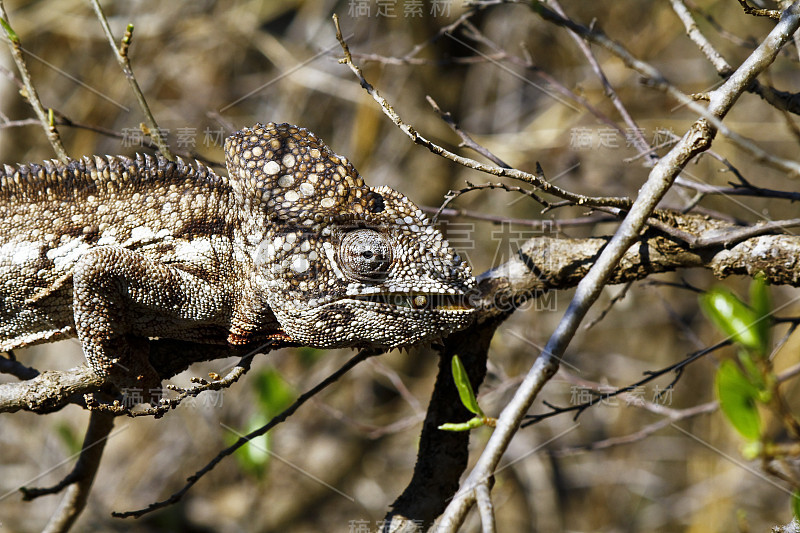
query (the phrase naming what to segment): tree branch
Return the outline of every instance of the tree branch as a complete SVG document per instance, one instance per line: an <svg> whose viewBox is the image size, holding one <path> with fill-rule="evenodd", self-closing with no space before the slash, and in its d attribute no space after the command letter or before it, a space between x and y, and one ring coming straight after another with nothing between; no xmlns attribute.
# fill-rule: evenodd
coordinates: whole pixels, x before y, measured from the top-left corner
<svg viewBox="0 0 800 533"><path fill-rule="evenodd" d="M647 221L658 228L675 228L679 235L652 229L642 234L621 258L618 267L612 271L607 283L624 283L643 279L654 274L689 268L707 268L719 278L737 274L751 276L762 271L770 283L800 286L800 236L779 234L749 237L731 246L735 239L745 237L749 233L780 230L774 225L743 227L697 215L682 215L659 211L659 218L652 217ZM568 289L577 285L609 242L611 237L570 239L540 236L523 243L515 256L505 263L478 276L479 290L474 302L481 308L480 322L509 314L526 300L545 291ZM58 410L71 403L85 406L84 394L102 392L103 382L86 366L60 371L39 372L13 360L0 357L0 373L10 374L27 381L0 384L0 412L31 411L42 414ZM252 351L231 351L228 347L207 346L165 339L151 342L151 358L154 365L165 379L180 372L195 362L233 356L244 357ZM176 405L173 401L167 406L142 413L157 416ZM189 396L214 384L179 392L184 396ZM259 347L260 353L268 347Z"/></svg>
<svg viewBox="0 0 800 533"><path fill-rule="evenodd" d="M383 353L384 351L362 350L350 359L335 372L330 375L314 387L302 395L291 405L278 415L274 417L265 425L241 437L232 445L219 452L212 460L194 474L188 478L186 484L179 490L164 500L152 503L147 507L138 510L112 513L114 517L123 518L133 517L138 518L156 510L166 507L180 501L193 485L209 472L226 457L230 455L253 439L266 433L275 426L283 422L305 403L338 379L355 366L366 359Z"/></svg>
<svg viewBox="0 0 800 533"><path fill-rule="evenodd" d="M625 65L646 78L648 85L665 92L693 111L701 115L713 128L736 144L739 148L753 157L755 161L769 165L786 172L790 178L800 178L800 163L775 156L759 147L751 140L746 138L727 127L712 109L720 107L720 102L713 101L725 96L730 89L723 91L721 87L710 93L706 99L710 101L708 108L701 105L693 98L683 93L667 80L657 69L633 56L626 48L614 41L600 31L583 26L561 16L545 7L540 1L533 4L532 9L545 20L566 28L578 34L585 39L603 47L623 61ZM738 74L743 72L741 67L724 83L723 88L741 84L742 79L731 80ZM768 59L762 54L758 54L758 49L748 57L748 61L758 61ZM774 29L761 46L774 47L776 43L768 41L771 37L776 37ZM742 90L748 90L756 78L748 76L747 84ZM761 70L767 66L762 64ZM749 65L748 71L754 65ZM769 61L774 60L774 55Z"/></svg>
<svg viewBox="0 0 800 533"><path fill-rule="evenodd" d="M347 65L360 81L361 85L380 106L384 113L391 119L393 123L415 143L425 147L433 153L472 169L494 175L512 178L534 185L543 191L581 206L606 206L624 208L629 207L631 203L630 199L618 197L590 197L570 192L545 181L540 175L533 174L515 169L484 164L472 159L457 155L430 141L404 122L392 107L365 78L360 68L353 63L351 54L341 32L339 25L338 17L334 14L333 18L336 29L336 35L344 54L344 58L339 61Z"/></svg>
<svg viewBox="0 0 800 533"><path fill-rule="evenodd" d="M27 381L0 384L0 412L13 412L24 410L43 414L59 410L70 403L87 407L85 394L102 393L110 399L119 398L119 393L107 384L86 365L63 371L47 371L40 373L8 359L0 358L0 373L12 374ZM163 379L168 379L189 367L192 363L234 356L244 357L257 351L268 351L269 346L260 346L255 350L249 350L166 339L159 339L150 341L150 362ZM124 407L116 408L112 406L98 409L113 412L118 415L122 414L131 415L130 410ZM162 415L164 410L148 413L158 416ZM94 401L93 406L101 405Z"/></svg>
<svg viewBox="0 0 800 533"><path fill-rule="evenodd" d="M613 274L624 255L636 241L648 218L685 165L694 157L709 147L715 132L703 117L695 123L672 150L656 164L626 217L583 280L578 284L574 298L558 326L515 394L498 419L497 426L473 470L463 484L463 488L453 499L442 518L440 528L444 532L454 532L462 524L467 512L475 501L475 488L488 482L527 411L543 386L555 373L559 361L585 315ZM800 26L798 3L794 3L766 39L744 62L721 87L711 93L708 109L703 115L709 114L719 119L725 116L741 94L758 75L771 64L782 46Z"/></svg>
<svg viewBox="0 0 800 533"><path fill-rule="evenodd" d="M419 448L413 476L408 486L392 505L392 510L386 515L386 522L391 524L389 531L416 531L420 523L429 524L442 513L448 500L458 488L460 477L467 465L469 454L469 432L453 432L438 430L439 425L449 422L464 422L473 416L461 403L451 372L451 358L457 353L464 364L472 386L475 391L484 379L489 345L495 329L503 318L494 318L453 334L444 340L444 347L440 351L439 370L420 439Z"/></svg>
<svg viewBox="0 0 800 533"><path fill-rule="evenodd" d="M0 25L2 25L9 42L11 54L16 64L24 85L24 95L33 109L54 151L61 162L65 164L69 162L69 157L63 145L59 134L53 120L52 110L45 111L28 71L26 63L22 55L22 48L20 40L9 24L4 2L0 0Z"/></svg>
<svg viewBox="0 0 800 533"><path fill-rule="evenodd" d="M127 53L132 37L133 25L129 24L119 47L117 47L106 17L102 10L98 0L91 0L92 5L117 60L130 86L145 117L148 131L144 132L151 137L164 157L175 162L175 157L170 150L163 137L155 119L133 73Z"/></svg>
<svg viewBox="0 0 800 533"><path fill-rule="evenodd" d="M29 500L42 495L58 492L66 486L67 491L42 533L61 533L69 530L82 511L85 506L103 454L104 448L114 423L114 414L93 412L90 416L90 420L78 461L71 472L57 485L48 489L21 489L25 494L24 499Z"/></svg>

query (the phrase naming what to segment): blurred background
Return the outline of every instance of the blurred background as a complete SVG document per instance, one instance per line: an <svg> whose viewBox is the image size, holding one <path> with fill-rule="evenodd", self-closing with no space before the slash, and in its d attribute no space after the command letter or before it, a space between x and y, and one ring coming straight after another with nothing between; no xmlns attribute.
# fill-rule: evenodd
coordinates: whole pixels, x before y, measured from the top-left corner
<svg viewBox="0 0 800 533"><path fill-rule="evenodd" d="M221 163L224 136L258 121L290 122L308 128L353 162L370 185L390 185L424 206L437 207L449 189L498 180L448 162L411 143L381 112L339 57L331 15L337 13L357 63L405 121L427 137L468 157L482 158L458 146L459 139L425 102L428 94L477 140L512 166L532 172L538 160L551 182L585 195L635 195L649 171L598 78L571 37L522 5L488 6L469 20L482 37L462 26L448 36L440 32L470 9L461 1L172 1L103 2L113 33L120 39L128 22L136 25L129 54L139 84L175 152ZM141 508L178 490L186 479L242 433L260 425L345 362L351 351L286 350L260 356L242 381L220 394L205 393L159 420L119 418L106 450L90 501L74 531L143 531L250 532L373 531L412 474L421 424L435 378L437 358L428 348L389 353L356 368L257 444L223 462L195 486L179 504L136 521L112 519L109 512ZM493 491L499 531L760 531L790 521L789 494L740 455L741 439L717 412L682 419L646 435L642 431L665 417L714 400L713 375L719 360L734 353L728 348L690 365L673 389L663 394L672 374L586 411L576 422L567 413L518 432ZM130 154L148 150L138 125L144 120L87 0L5 1L42 102L73 122L116 132L114 137L83 127L59 127L68 154ZM696 292L648 281L634 284L603 318L600 313L623 288L608 287L589 318L595 325L581 331L568 350L562 371L545 387L532 412L546 412L542 400L564 407L588 399L589 389L622 387L723 338L699 312ZM24 413L3 416L0 434L0 531L40 531L61 496L22 503L16 487L53 485L71 469L89 416L74 406L45 417ZM666 2L564 0L563 9L580 24L594 24L688 94L712 89L720 80ZM527 238L540 235L580 237L613 233L613 223L546 229L500 219L567 220L587 214L584 209L564 208L545 213L529 198L500 190L466 194L450 206L495 217L496 221L444 216L443 229L477 274L506 261ZM489 373L479 398L486 413L497 415L553 330L572 294L564 290L527 304L500 328L491 345ZM651 87L604 50L595 50L598 62L647 141L662 155L697 116ZM34 116L10 73L16 73L9 51L0 46L1 161L10 164L55 157L39 125L13 125ZM734 0L694 0L690 5L700 28L732 65L738 65L775 23L743 14ZM798 130L793 121L746 93L725 122L780 157L797 156ZM785 201L709 196L698 205L746 221L791 218L797 207ZM39 369L67 369L84 361L77 341L20 350L18 358ZM760 187L797 189L776 171L756 164L720 137L712 147ZM786 92L800 87L797 49L789 46L763 80ZM734 178L716 159L704 156L684 174L703 183L723 185ZM653 280L708 288L720 282L703 270L657 275ZM190 377L225 371L234 360L196 365L170 382L186 387ZM798 312L793 289L774 287L771 292L782 317ZM797 363L798 339L794 335L775 356L777 370ZM693 199L694 191L677 189L664 204L681 209ZM483 427L472 435L473 461L491 433ZM749 280L729 279L724 284L745 293ZM798 397L794 380L783 389L794 406ZM480 530L474 516L465 531ZM775 327L776 340L787 331Z"/></svg>

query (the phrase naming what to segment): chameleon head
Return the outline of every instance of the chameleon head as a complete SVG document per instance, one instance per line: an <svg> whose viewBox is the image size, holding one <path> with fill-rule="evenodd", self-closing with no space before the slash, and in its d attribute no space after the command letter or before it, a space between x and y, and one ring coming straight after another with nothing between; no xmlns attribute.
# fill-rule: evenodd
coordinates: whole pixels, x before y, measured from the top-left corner
<svg viewBox="0 0 800 533"><path fill-rule="evenodd" d="M346 347L399 347L436 339L469 325L475 313L467 298L476 283L468 265L458 256L415 204L390 187L369 187L348 160L335 154L315 134L292 125L272 123L242 130L226 140L226 159L238 210L248 215L240 217L253 269L252 285L280 322L283 331L298 343L321 348Z"/></svg>

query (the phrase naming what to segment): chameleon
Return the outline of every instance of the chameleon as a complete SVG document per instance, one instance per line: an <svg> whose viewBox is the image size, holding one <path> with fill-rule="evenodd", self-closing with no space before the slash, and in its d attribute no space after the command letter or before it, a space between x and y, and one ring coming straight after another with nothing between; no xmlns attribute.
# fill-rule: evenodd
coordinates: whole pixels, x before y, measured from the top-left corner
<svg viewBox="0 0 800 533"><path fill-rule="evenodd" d="M0 182L0 352L77 336L91 370L119 390L131 388L147 391L159 388L162 377L149 360L152 343L160 339L186 341L193 346L357 348L398 348L431 341L468 326L476 314L467 297L476 284L469 267L414 203L391 187L369 187L347 158L337 155L311 131L289 124L257 124L228 136L224 146L227 177L198 162L170 161L159 155L103 156L2 167Z"/></svg>

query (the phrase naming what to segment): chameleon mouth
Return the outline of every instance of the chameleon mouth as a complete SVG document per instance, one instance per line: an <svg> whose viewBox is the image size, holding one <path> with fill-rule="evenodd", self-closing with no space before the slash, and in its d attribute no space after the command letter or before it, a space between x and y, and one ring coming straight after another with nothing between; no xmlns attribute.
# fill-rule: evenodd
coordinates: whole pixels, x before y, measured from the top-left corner
<svg viewBox="0 0 800 533"><path fill-rule="evenodd" d="M434 293L383 293L358 296L359 300L385 304L417 310L444 311L471 311L475 309L468 302L465 296L461 295L438 294Z"/></svg>

